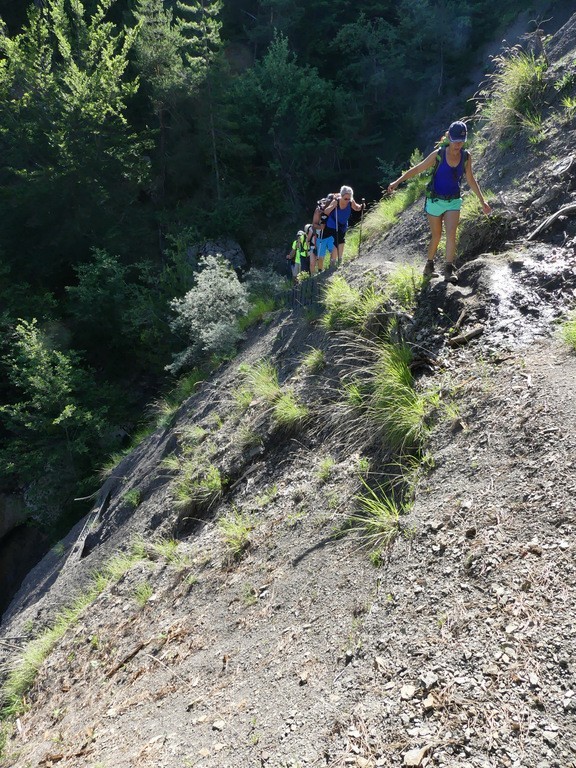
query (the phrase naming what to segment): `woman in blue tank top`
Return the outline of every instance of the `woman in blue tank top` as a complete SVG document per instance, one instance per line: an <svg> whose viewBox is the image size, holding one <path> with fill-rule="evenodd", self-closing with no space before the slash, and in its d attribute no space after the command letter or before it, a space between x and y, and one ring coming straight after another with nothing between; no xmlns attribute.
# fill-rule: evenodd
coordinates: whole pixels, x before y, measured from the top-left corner
<svg viewBox="0 0 576 768"><path fill-rule="evenodd" d="M444 225L446 237L445 270L445 279L451 282L457 282L457 275L454 263L456 248L456 234L459 221L462 201L460 189L461 178L465 175L468 184L480 201L484 213L488 214L492 211L484 197L472 170L472 162L469 152L463 148L467 137L467 128L464 122L456 121L451 124L446 136L447 144L434 151L420 163L412 167L388 186L388 193L393 193L400 183L435 166L433 177L428 189L425 207L431 231L431 236L424 273L428 277L437 277L435 270L434 260Z"/></svg>
<svg viewBox="0 0 576 768"><path fill-rule="evenodd" d="M339 194L335 195L333 201L323 210L327 217L325 227L322 236L323 240L332 237L334 244L330 260L332 265L336 264L341 265L344 250L346 231L347 233L348 223L352 210L357 211L361 211L364 204L359 204L354 200L352 187L347 186L342 186Z"/></svg>

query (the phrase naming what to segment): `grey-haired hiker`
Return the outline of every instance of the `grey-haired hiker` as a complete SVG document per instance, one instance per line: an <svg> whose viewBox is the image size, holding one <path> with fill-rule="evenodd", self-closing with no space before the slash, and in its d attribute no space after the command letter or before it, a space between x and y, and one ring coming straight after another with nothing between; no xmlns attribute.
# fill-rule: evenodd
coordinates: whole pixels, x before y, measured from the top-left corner
<svg viewBox="0 0 576 768"><path fill-rule="evenodd" d="M467 125L461 121L455 121L450 126L439 149L436 149L421 162L408 170L388 186L388 192L393 193L399 184L435 166L433 176L427 190L425 207L431 231L431 238L428 248L427 260L423 274L428 277L437 277L434 261L442 233L442 226L444 222L446 238L445 268L444 273L445 279L451 282L457 282L458 278L455 266L456 236L462 202L460 183L464 174L470 188L476 195L481 203L484 214L490 214L491 208L485 199L472 170L472 162L469 151L463 148L467 137Z"/></svg>
<svg viewBox="0 0 576 768"><path fill-rule="evenodd" d="M340 266L342 262L346 234L348 226L348 222L352 210L357 211L363 210L364 204L359 204L354 200L352 187L346 186L342 186L339 194L334 195L334 199L330 203L324 210L327 217L323 234L323 238L333 237L334 241L334 246L332 251L331 260L332 264Z"/></svg>

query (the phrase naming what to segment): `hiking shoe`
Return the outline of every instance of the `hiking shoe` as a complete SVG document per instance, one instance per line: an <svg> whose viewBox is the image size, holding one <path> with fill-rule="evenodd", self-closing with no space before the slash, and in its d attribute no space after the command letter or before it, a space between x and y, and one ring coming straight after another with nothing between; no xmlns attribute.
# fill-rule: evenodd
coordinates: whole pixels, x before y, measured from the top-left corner
<svg viewBox="0 0 576 768"><path fill-rule="evenodd" d="M433 260L427 260L423 271L424 277L430 278L439 276L435 269L435 265Z"/></svg>
<svg viewBox="0 0 576 768"><path fill-rule="evenodd" d="M458 274L454 264L452 263L446 263L444 271L444 277L447 282L456 283L458 282Z"/></svg>

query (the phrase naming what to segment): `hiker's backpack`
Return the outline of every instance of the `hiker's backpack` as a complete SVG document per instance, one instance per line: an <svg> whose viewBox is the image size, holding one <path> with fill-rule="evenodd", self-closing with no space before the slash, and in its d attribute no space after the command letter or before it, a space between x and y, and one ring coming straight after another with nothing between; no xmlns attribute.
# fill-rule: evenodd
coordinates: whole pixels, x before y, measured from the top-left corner
<svg viewBox="0 0 576 768"><path fill-rule="evenodd" d="M325 214L326 207L334 200L335 195L331 193L323 198L317 201L317 206L316 211L320 213L320 225L324 225L329 215Z"/></svg>
<svg viewBox="0 0 576 768"><path fill-rule="evenodd" d="M438 169L445 156L447 144L441 144L438 148L435 160L435 164L432 171L431 178L426 187L426 197L434 199L453 199L442 195L437 194L434 189L434 181ZM468 150L462 148L460 163L454 168L450 167L453 173L455 181L460 188L460 183L465 171L465 167L469 156Z"/></svg>

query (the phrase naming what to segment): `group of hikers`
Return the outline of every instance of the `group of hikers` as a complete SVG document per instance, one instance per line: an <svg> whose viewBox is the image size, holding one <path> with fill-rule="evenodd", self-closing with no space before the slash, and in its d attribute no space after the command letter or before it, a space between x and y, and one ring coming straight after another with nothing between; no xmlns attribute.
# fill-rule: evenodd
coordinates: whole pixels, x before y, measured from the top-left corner
<svg viewBox="0 0 576 768"><path fill-rule="evenodd" d="M306 225L304 230L299 230L287 256L294 281L298 282L298 275L302 273L314 275L336 265L340 266L342 261L348 224L352 211L363 211L366 203L357 203L354 199L352 187L342 186L339 193L332 193L318 201L313 216L312 223Z"/></svg>
<svg viewBox="0 0 576 768"><path fill-rule="evenodd" d="M491 208L485 198L473 173L470 153L465 147L467 136L467 125L461 121L454 121L450 126L438 146L422 161L405 172L388 186L387 191L391 195L401 183L429 169L434 169L427 189L424 209L426 213L431 233L424 273L427 278L439 277L436 267L435 259L443 228L445 232L445 253L444 276L446 281L454 283L459 280L455 265L456 245L456 236L462 202L460 184L464 175L470 188L478 198L484 214L491 214ZM352 211L364 211L365 203L358 204L354 199L352 187L343 185L339 193L329 195L318 202L312 222L299 231L288 256L294 281L302 271L313 275L331 265L341 265L349 219Z"/></svg>

